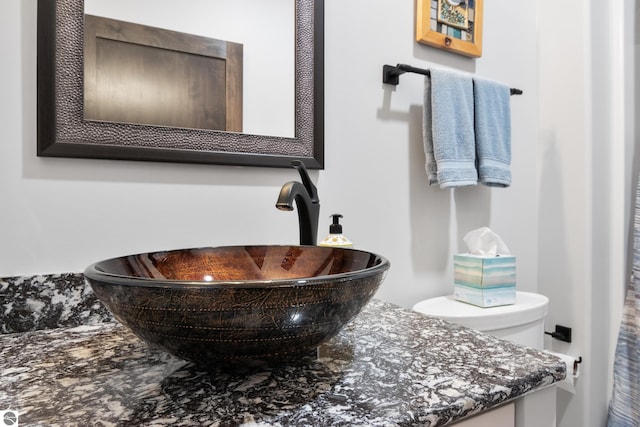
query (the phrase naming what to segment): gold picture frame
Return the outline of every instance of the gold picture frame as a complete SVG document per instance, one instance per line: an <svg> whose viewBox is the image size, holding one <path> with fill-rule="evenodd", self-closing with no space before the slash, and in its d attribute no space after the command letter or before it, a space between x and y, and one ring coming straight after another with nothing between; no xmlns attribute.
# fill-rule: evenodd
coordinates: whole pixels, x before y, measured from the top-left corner
<svg viewBox="0 0 640 427"><path fill-rule="evenodd" d="M482 57L482 22L483 0L417 0L416 21L416 38L417 42L439 48L470 57Z"/></svg>

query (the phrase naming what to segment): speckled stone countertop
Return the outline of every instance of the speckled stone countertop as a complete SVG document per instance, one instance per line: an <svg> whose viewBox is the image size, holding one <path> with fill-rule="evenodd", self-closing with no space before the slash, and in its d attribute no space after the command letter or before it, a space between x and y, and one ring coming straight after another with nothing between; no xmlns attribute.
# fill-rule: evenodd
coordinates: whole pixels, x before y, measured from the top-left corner
<svg viewBox="0 0 640 427"><path fill-rule="evenodd" d="M0 334L13 333L97 323L114 320L108 311L99 301L85 280L82 274L69 273L67 274L25 276L0 278Z"/></svg>
<svg viewBox="0 0 640 427"><path fill-rule="evenodd" d="M19 412L19 426L151 425L156 426L246 425L261 426L343 426L445 425L481 412L561 380L565 375L564 363L552 355L514 344L374 299L340 334L319 348L317 354L286 365L204 369L150 348L118 323L108 320L99 306L79 304L87 324L0 334L0 411L11 409ZM0 281L0 290L15 286L15 281ZM83 287L76 275L74 286Z"/></svg>

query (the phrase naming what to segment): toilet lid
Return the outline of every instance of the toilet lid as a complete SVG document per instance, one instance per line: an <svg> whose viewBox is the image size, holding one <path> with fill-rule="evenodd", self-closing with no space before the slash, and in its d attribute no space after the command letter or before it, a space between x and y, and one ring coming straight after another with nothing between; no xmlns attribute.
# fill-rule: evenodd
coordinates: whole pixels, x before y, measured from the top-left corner
<svg viewBox="0 0 640 427"><path fill-rule="evenodd" d="M488 331L513 327L541 320L547 315L549 299L543 295L525 292L516 292L516 304L503 306L483 308L455 300L451 295L423 300L412 307L415 311L447 320L460 325L483 331Z"/></svg>

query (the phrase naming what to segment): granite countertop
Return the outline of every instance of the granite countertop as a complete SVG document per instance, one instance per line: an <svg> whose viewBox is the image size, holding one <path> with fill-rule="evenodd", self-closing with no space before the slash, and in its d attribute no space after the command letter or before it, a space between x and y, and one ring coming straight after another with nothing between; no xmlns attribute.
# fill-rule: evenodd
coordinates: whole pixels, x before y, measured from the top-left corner
<svg viewBox="0 0 640 427"><path fill-rule="evenodd" d="M75 303L82 316L57 314L59 327L22 331L13 330L0 336L0 411L11 409L18 412L20 426L151 425L157 426L244 425L264 426L305 425L364 425L368 426L411 425L440 426L468 417L559 381L565 377L564 363L552 355L508 342L377 300L372 300L358 316L336 337L319 347L317 354L286 365L204 369L149 347L117 322L110 320L93 301L80 304ZM42 302L42 287L59 284L60 279L44 278L37 287L32 280L20 283L27 293L20 303L4 303L4 315L29 323L28 299L32 305ZM80 275L63 278L79 289L70 293L74 298L85 293ZM0 280L0 297L7 296L18 279ZM57 298L65 306L62 292L56 291Z"/></svg>

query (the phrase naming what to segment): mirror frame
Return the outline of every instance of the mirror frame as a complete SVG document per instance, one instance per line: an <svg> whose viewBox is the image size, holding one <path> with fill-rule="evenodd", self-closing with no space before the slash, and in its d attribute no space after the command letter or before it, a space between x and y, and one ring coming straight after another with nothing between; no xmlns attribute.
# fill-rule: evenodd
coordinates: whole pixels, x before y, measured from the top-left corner
<svg viewBox="0 0 640 427"><path fill-rule="evenodd" d="M292 160L301 160L308 169L324 169L324 0L295 0L295 133L293 138L236 133L219 131L92 121L86 121L83 116L84 24L84 0L38 0L37 57L37 155L41 157L62 157L214 164L271 167L290 167Z"/></svg>

